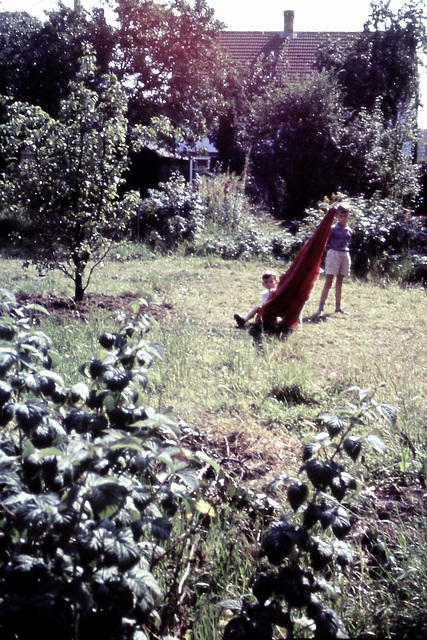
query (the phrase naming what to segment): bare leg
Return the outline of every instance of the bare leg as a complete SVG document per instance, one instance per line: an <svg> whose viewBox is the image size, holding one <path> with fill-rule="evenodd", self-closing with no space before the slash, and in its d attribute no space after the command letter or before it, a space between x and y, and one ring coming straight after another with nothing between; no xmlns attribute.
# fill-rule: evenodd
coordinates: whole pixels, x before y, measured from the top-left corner
<svg viewBox="0 0 427 640"><path fill-rule="evenodd" d="M319 307L317 313L319 315L323 312L324 306L333 282L334 275L328 274L327 275L326 273L324 286L321 293L320 302Z"/></svg>
<svg viewBox="0 0 427 640"><path fill-rule="evenodd" d="M246 316L242 317L237 314L234 314L234 318L236 322L239 327L243 327L246 323L247 322L257 314L260 309L260 306L254 306Z"/></svg>
<svg viewBox="0 0 427 640"><path fill-rule="evenodd" d="M341 308L342 288L343 281L344 277L343 275L337 275L336 277L335 292L335 296L336 310L338 310Z"/></svg>
<svg viewBox="0 0 427 640"><path fill-rule="evenodd" d="M348 315L348 312L343 310L341 306L341 299L342 287L344 276L342 275L337 275L335 295L336 303L335 311L344 314Z"/></svg>
<svg viewBox="0 0 427 640"><path fill-rule="evenodd" d="M250 311L244 318L245 323L249 321L251 319L257 314L260 309L260 307L258 306L254 306Z"/></svg>

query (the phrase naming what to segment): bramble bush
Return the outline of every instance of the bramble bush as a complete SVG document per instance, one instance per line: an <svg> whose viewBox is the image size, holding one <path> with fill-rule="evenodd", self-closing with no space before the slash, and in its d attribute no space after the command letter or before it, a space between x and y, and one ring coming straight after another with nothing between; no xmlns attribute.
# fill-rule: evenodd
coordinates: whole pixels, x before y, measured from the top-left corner
<svg viewBox="0 0 427 640"><path fill-rule="evenodd" d="M99 336L99 352L80 367L85 380L69 387L53 369L59 358L48 336L37 328L34 317L45 312L39 305L17 306L11 293L1 290L0 349L0 630L2 640L26 640L39 635L47 639L92 640L101 639L142 640L167 634L180 607L185 603L186 587L193 598L188 550L202 519L213 510L203 498L206 468L219 472L218 464L201 450L191 449L186 422L175 420L167 410L163 414L141 403L152 361L162 357L162 346L145 339L152 323L145 313L134 319L122 317L118 331ZM187 434L186 446L181 440Z"/></svg>
<svg viewBox="0 0 427 640"><path fill-rule="evenodd" d="M361 436L360 432L376 417L380 416L394 425L396 420L396 410L388 404L378 404L374 399L374 392L354 387L348 390L358 393L358 404L348 403L344 409L321 416L321 423L325 430L305 438L300 473L305 473L306 481L280 474L269 486L272 492L285 482L287 486L287 499L291 509L284 508L280 521L272 524L261 542L260 560L252 582L252 598L223 601L222 606L236 613L224 629L223 640L273 640L275 627L286 629L286 637L312 637L319 640L329 640L349 637L344 625L333 608L341 587L345 590L355 561L352 542L348 540L352 530L351 508L355 493L361 489L361 483L347 468L346 460L355 465L366 443L378 453L385 453L385 445L376 435Z"/></svg>

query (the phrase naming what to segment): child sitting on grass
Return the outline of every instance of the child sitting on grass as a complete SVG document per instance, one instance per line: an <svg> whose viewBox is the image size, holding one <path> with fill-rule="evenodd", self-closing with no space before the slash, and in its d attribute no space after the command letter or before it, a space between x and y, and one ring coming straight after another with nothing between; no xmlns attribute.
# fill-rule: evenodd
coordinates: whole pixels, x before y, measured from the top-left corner
<svg viewBox="0 0 427 640"><path fill-rule="evenodd" d="M261 301L261 305L253 307L247 314L243 317L238 314L234 314L234 318L237 324L240 328L244 326L249 320L256 316L260 309L269 299L271 295L275 290L277 285L277 278L275 273L269 270L265 272L262 276L262 283L266 290L267 291L262 292Z"/></svg>

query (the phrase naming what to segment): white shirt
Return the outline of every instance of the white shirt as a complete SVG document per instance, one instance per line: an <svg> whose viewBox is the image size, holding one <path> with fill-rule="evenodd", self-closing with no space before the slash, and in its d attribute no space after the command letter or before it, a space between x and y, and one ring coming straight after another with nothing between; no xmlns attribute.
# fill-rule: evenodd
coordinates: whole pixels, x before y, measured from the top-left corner
<svg viewBox="0 0 427 640"><path fill-rule="evenodd" d="M265 289L262 293L262 305L266 304L266 303L269 299L273 291Z"/></svg>

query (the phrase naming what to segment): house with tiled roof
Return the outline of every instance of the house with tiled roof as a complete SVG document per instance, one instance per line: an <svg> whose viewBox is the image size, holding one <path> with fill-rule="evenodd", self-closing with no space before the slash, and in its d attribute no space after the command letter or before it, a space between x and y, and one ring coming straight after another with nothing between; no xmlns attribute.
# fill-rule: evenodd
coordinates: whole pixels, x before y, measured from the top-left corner
<svg viewBox="0 0 427 640"><path fill-rule="evenodd" d="M294 11L286 10L284 14L283 30L277 31L221 31L219 38L220 44L230 55L234 61L243 66L253 66L261 56L267 57L271 54L283 54L282 60L288 74L294 77L310 74L314 69L317 52L320 48L330 42L344 46L350 43L358 34L354 32L294 32Z"/></svg>
<svg viewBox="0 0 427 640"><path fill-rule="evenodd" d="M271 54L283 54L280 62L286 66L286 72L295 77L300 77L311 73L314 69L318 49L330 41L345 45L358 35L354 32L294 32L294 11L286 10L283 14L284 19L283 28L277 31L221 31L219 35L219 43L231 56L233 60L245 67L252 67L261 56L267 57ZM159 182L166 182L173 170L178 170L190 181L196 177L212 170L218 152L207 139L185 153L175 156L148 149L143 150L147 157L140 155L141 166L150 166L151 172L144 172L144 184L141 179L142 169L134 161L135 177L129 176L129 184L144 193L148 187L153 187Z"/></svg>

